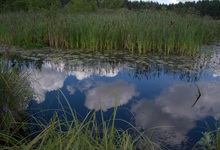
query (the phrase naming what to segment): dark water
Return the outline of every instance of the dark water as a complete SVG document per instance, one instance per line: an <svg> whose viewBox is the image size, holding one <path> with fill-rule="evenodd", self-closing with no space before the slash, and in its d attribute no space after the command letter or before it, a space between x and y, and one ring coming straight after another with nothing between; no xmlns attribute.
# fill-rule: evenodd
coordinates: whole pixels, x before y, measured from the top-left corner
<svg viewBox="0 0 220 150"><path fill-rule="evenodd" d="M216 45L209 47L204 47L201 49L207 51L194 58L172 55L168 56L155 54L146 54L138 55L121 52L113 53L90 52L72 51L58 51L40 50L21 52L25 69L30 74L31 84L36 94L35 99L31 101L28 107L29 112L33 114L48 109L60 109L60 102L64 107L68 106L60 91L62 91L72 108L83 117L92 110L100 114L100 110L104 112L105 119L110 119L115 106L118 106L117 118L127 120L141 130L145 130L153 134L152 138L154 142L163 145L167 145L171 149L190 149L201 137L201 133L208 130L205 121L215 130L214 126L220 115L220 45ZM42 115L47 121L53 116L54 110L46 112ZM116 127L126 129L126 123L121 122L117 122ZM153 131L149 129L154 127L158 127Z"/></svg>

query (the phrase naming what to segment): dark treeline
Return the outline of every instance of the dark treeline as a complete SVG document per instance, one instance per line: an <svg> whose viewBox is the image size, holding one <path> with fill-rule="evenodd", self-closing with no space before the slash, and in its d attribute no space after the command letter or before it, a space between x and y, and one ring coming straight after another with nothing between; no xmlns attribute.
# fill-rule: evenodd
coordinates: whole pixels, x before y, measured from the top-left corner
<svg viewBox="0 0 220 150"><path fill-rule="evenodd" d="M169 11L173 11L179 13L184 13L195 14L203 16L205 16L207 15L212 17L216 19L220 19L220 1L218 0L200 0L202 1L194 2L186 2L184 3L180 2L177 4L168 4L170 5L156 3L154 2L146 2L142 1L138 2L139 1L133 2L127 1L125 4L125 5L128 9L143 10L156 10Z"/></svg>
<svg viewBox="0 0 220 150"><path fill-rule="evenodd" d="M196 2L187 2L183 3L181 2L177 4L170 4L168 5L164 4L160 4L156 2L135 1L131 2L130 0L45 0L1 0L0 3L0 12L4 12L27 11L39 11L46 10L44 11L53 10L63 10L71 12L80 12L85 11L90 12L95 11L100 8L103 9L110 9L127 8L131 10L152 11L173 11L179 13L184 13L195 14L203 16L210 16L216 19L220 19L220 1L218 0L203 0Z"/></svg>

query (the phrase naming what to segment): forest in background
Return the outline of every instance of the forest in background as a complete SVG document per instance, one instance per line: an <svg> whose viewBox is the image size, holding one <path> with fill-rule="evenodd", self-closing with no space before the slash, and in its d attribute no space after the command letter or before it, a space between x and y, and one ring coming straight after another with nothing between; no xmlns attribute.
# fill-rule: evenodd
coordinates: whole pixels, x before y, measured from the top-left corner
<svg viewBox="0 0 220 150"><path fill-rule="evenodd" d="M53 11L72 12L94 12L100 9L115 9L126 8L130 10L141 11L172 11L177 13L190 14L194 14L202 16L210 16L215 19L220 19L220 0L201 0L197 2L186 2L184 3L180 2L177 4L160 4L156 2L137 1L121 0L46 0L48 1L42 0L0 0L0 13L23 11L27 12L48 11L55 12Z"/></svg>

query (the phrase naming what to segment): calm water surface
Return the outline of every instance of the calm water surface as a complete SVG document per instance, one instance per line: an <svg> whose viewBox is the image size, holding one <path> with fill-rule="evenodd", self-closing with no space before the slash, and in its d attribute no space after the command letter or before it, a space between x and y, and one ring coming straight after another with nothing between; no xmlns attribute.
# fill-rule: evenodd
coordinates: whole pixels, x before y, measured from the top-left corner
<svg viewBox="0 0 220 150"><path fill-rule="evenodd" d="M151 133L150 127L160 127L154 130L152 140L160 145L167 145L171 149L188 149L194 145L201 137L201 132L207 131L207 127L205 121L209 123L212 128L220 116L220 48L218 44L210 47L204 47L201 49L208 51L194 58L172 55L168 56L153 54L146 54L138 55L121 52L113 53L90 52L72 51L57 51L39 50L23 52L16 51L23 59L24 68L30 75L31 84L35 93L35 99L31 101L28 107L29 112L38 116L44 117L48 121L55 111L61 108L61 103L64 107L68 106L60 91L65 95L72 108L83 117L90 111L96 111L98 115L103 110L106 121L110 118L115 106L118 106L117 118L123 119L131 123L141 130L147 130L146 134ZM117 121L116 127L125 129L130 126L124 122ZM37 113L51 108L52 110L42 113Z"/></svg>

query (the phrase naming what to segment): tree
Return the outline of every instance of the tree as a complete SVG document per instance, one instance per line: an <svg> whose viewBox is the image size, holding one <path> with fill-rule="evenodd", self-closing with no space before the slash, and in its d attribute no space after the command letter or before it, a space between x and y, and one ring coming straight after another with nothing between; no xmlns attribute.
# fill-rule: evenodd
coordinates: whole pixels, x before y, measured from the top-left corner
<svg viewBox="0 0 220 150"><path fill-rule="evenodd" d="M0 12L4 12L11 11L13 12L18 11L38 11L56 9L61 8L61 4L60 0L28 0L1 0L0 3Z"/></svg>
<svg viewBox="0 0 220 150"><path fill-rule="evenodd" d="M96 0L72 0L66 5L65 9L69 12L84 12L82 11L90 12L95 11L97 6L96 5Z"/></svg>
<svg viewBox="0 0 220 150"><path fill-rule="evenodd" d="M28 0L29 7L29 11L38 11L45 10L49 10L53 9L51 10L56 10L60 8L61 8L61 4L60 0Z"/></svg>
<svg viewBox="0 0 220 150"><path fill-rule="evenodd" d="M100 3L100 5L102 8L113 9L121 8L123 5L125 1L126 0L101 0Z"/></svg>

